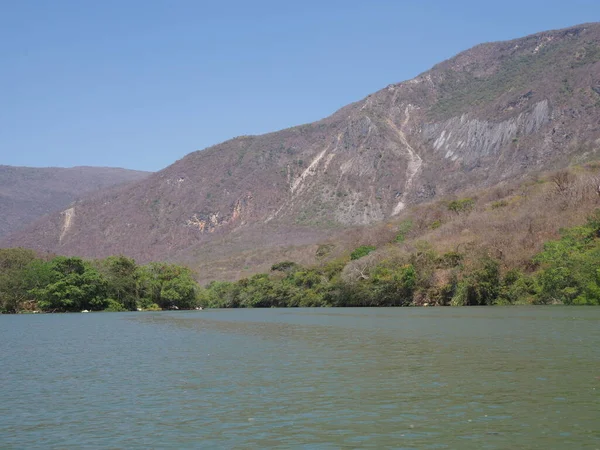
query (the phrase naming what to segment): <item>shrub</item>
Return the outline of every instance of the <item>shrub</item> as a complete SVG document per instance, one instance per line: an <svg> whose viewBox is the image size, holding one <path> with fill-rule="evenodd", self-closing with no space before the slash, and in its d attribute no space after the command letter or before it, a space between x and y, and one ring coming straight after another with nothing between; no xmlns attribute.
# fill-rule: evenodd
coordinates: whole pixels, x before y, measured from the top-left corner
<svg viewBox="0 0 600 450"><path fill-rule="evenodd" d="M143 310L150 311L160 311L162 310L159 305L156 304L156 303L152 303L149 305Z"/></svg>
<svg viewBox="0 0 600 450"><path fill-rule="evenodd" d="M357 260L367 255L373 251L376 250L376 247L363 245L363 246L357 248L352 252L350 256L351 260Z"/></svg>
<svg viewBox="0 0 600 450"><path fill-rule="evenodd" d="M464 212L468 212L472 210L475 204L475 200L472 198L466 198L452 201L448 204L448 210L457 214L463 213Z"/></svg>
<svg viewBox="0 0 600 450"><path fill-rule="evenodd" d="M319 258L323 258L330 254L332 250L336 247L332 244L320 244L317 249L315 255Z"/></svg>
<svg viewBox="0 0 600 450"><path fill-rule="evenodd" d="M297 263L290 261L284 261L272 265L271 267L271 271L280 271L285 273L289 273L300 269L300 267Z"/></svg>
<svg viewBox="0 0 600 450"><path fill-rule="evenodd" d="M430 229L434 230L440 227L441 227L442 223L440 219L433 221L430 225Z"/></svg>
<svg viewBox="0 0 600 450"><path fill-rule="evenodd" d="M108 299L107 302L107 306L104 310L104 311L109 312L121 312L128 311L122 304L117 301L113 299Z"/></svg>
<svg viewBox="0 0 600 450"><path fill-rule="evenodd" d="M460 253L452 251L446 253L439 257L438 261L440 268L451 268L458 267L463 261L464 256Z"/></svg>
<svg viewBox="0 0 600 450"><path fill-rule="evenodd" d="M412 220L408 219L400 223L398 227L398 233L395 238L395 242L401 243L405 241L406 236L411 230L413 226Z"/></svg>

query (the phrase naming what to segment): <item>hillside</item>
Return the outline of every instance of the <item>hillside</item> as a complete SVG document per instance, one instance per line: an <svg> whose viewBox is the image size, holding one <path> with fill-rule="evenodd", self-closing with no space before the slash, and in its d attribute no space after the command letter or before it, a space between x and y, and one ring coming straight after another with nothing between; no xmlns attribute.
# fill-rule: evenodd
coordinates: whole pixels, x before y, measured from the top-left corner
<svg viewBox="0 0 600 450"><path fill-rule="evenodd" d="M61 210L69 206L73 202L94 191L134 181L138 181L147 176L147 172L136 171L117 168L87 167L59 168L37 168L0 165L0 237L19 230L32 222L49 213Z"/></svg>
<svg viewBox="0 0 600 450"><path fill-rule="evenodd" d="M158 259L180 261L215 271L222 269L239 275L288 256L303 256L303 250L350 228L378 223L404 215L408 206L433 201L471 189L487 188L503 182L518 180L533 172L559 168L597 158L600 147L600 24L586 24L563 30L545 32L511 41L479 45L439 64L414 79L389 86L319 121L260 136L243 136L191 154L143 180L96 195L60 213L49 215L21 233L14 234L0 243L5 246L24 246L44 251L93 257L123 253L144 262Z"/></svg>

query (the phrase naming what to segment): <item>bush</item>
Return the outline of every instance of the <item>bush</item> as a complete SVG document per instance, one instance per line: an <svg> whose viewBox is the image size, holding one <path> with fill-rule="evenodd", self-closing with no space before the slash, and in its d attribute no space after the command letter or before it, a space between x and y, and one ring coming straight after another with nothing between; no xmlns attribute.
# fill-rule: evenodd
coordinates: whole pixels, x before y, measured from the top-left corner
<svg viewBox="0 0 600 450"><path fill-rule="evenodd" d="M442 224L441 220L434 220L430 225L430 229L434 230L440 227L441 227Z"/></svg>
<svg viewBox="0 0 600 450"><path fill-rule="evenodd" d="M438 263L441 268L454 268L459 266L462 264L464 257L461 253L451 251L444 254L438 258Z"/></svg>
<svg viewBox="0 0 600 450"><path fill-rule="evenodd" d="M162 311L162 310L159 305L158 305L155 303L151 303L145 308L143 309L146 311Z"/></svg>
<svg viewBox="0 0 600 450"><path fill-rule="evenodd" d="M408 219L400 223L398 227L398 233L395 238L395 242L401 243L405 241L406 236L411 230L413 225L412 220Z"/></svg>
<svg viewBox="0 0 600 450"><path fill-rule="evenodd" d="M317 249L315 255L316 253L317 258L323 258L330 254L332 250L336 247L332 244L320 244Z"/></svg>
<svg viewBox="0 0 600 450"><path fill-rule="evenodd" d="M122 304L117 301L113 299L108 299L107 302L108 306L104 309L104 311L109 312L123 312L128 311Z"/></svg>
<svg viewBox="0 0 600 450"><path fill-rule="evenodd" d="M287 273L295 271L299 269L300 267L297 263L290 261L285 261L271 265L271 271L279 271Z"/></svg>
<svg viewBox="0 0 600 450"><path fill-rule="evenodd" d="M462 199L453 201L448 204L448 210L457 214L465 212L470 212L473 208L475 204L475 200L472 198L466 198Z"/></svg>
<svg viewBox="0 0 600 450"><path fill-rule="evenodd" d="M359 247L352 252L350 256L351 261L352 260L357 260L367 255L373 251L376 250L376 247L363 245L364 246Z"/></svg>

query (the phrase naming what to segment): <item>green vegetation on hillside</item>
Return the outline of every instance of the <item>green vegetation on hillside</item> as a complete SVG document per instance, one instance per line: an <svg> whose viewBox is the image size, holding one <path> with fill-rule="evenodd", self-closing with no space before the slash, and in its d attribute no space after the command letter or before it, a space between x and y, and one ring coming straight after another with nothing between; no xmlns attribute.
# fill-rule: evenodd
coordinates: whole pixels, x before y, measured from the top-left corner
<svg viewBox="0 0 600 450"><path fill-rule="evenodd" d="M359 258L335 260L323 266L306 268L287 262L274 265L271 274L260 274L235 282L214 282L208 285L201 303L205 306L217 308L351 306L470 305L544 304L587 304L600 305L600 208L590 217L585 225L563 230L561 239L547 242L543 250L532 260L535 270L529 274L515 268L502 272L499 260L483 253L474 263L464 264L464 255L454 252L439 255L426 243L422 243L416 251L399 258L376 260L367 254Z"/></svg>
<svg viewBox="0 0 600 450"><path fill-rule="evenodd" d="M373 246L368 246L364 245L366 246L361 246L354 250L350 255L350 259L353 260L357 260L365 256L366 256L377 248Z"/></svg>
<svg viewBox="0 0 600 450"><path fill-rule="evenodd" d="M473 74L483 69L479 65L469 70L457 71L453 69L444 69L439 84L439 98L429 111L431 118L447 118L467 112L475 106L488 104L507 92L526 92L542 79L546 83L555 83L558 78L571 75L570 69L597 62L599 53L597 46L590 44L586 47L577 51L572 42L561 40L554 42L547 42L539 46L537 51L531 52L516 52L501 58L498 67L489 74L482 76ZM553 67L553 73L548 73L548 67Z"/></svg>

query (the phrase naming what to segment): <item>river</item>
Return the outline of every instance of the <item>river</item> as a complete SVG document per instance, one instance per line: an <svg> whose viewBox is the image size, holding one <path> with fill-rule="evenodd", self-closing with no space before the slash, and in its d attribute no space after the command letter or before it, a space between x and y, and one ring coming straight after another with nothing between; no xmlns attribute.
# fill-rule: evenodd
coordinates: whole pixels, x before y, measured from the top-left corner
<svg viewBox="0 0 600 450"><path fill-rule="evenodd" d="M0 449L156 448L295 448L318 449L357 448L443 449L600 449L600 307L534 307L215 310L184 312L59 314L0 316Z"/></svg>

